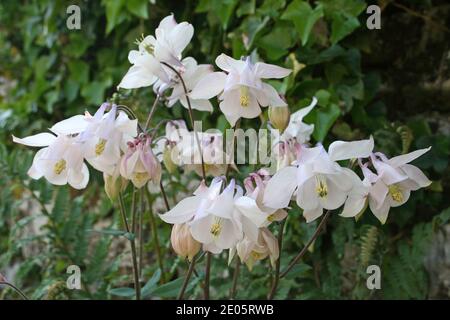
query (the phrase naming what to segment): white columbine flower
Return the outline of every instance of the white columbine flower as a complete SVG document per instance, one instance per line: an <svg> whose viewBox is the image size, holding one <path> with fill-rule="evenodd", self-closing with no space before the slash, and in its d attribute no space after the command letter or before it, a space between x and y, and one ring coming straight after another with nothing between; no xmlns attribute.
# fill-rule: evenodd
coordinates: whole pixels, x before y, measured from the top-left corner
<svg viewBox="0 0 450 320"><path fill-rule="evenodd" d="M378 153L371 155L371 160L373 165L377 171L377 174L373 180L373 184L370 189L369 206L374 215L384 224L386 220L391 207L397 207L405 203L409 198L410 192L429 186L431 182L420 169L408 163L412 161L430 150L430 147L423 149L417 150L413 152L388 159L384 154Z"/></svg>
<svg viewBox="0 0 450 320"><path fill-rule="evenodd" d="M118 163L121 156L121 151L126 151L126 142L137 135L137 120L130 120L126 114L121 110L117 115L117 107L114 103L112 106L108 103L103 103L93 116L86 112L85 116L78 115L57 123L49 130L62 134L78 135L77 140L82 147L84 158L96 169L109 175L112 175L115 167ZM106 109L111 107L110 111L105 113Z"/></svg>
<svg viewBox="0 0 450 320"><path fill-rule="evenodd" d="M233 200L235 192L235 187L234 180L221 192L223 181L221 178L215 178L207 188L203 181L198 189L194 192L194 196L183 199L173 208L168 212L160 216L163 221L173 224L187 223L190 227L193 238L203 244L203 249L214 253L219 253L223 250L232 248L242 236L241 229L237 220L234 215L233 206Z"/></svg>
<svg viewBox="0 0 450 320"><path fill-rule="evenodd" d="M314 124L306 124L302 122L303 118L316 106L317 102L317 98L313 97L313 99L310 105L297 111L291 115L290 120L288 126L285 130L280 138L281 141L287 141L291 139L295 139L298 143L303 144L309 141L312 133L314 129Z"/></svg>
<svg viewBox="0 0 450 320"><path fill-rule="evenodd" d="M198 65L195 59L191 57L188 57L182 60L183 69L179 71L182 77L186 87L192 108L201 111L207 111L212 112L213 108L211 102L207 99L192 99L190 93L202 78L213 72L213 67L208 64L202 64ZM188 105L184 88L180 79L173 72L169 72L172 74L170 87L174 89L168 99L168 106L171 107L178 101L180 101L181 105L187 109ZM161 90L157 85L154 87L159 91Z"/></svg>
<svg viewBox="0 0 450 320"><path fill-rule="evenodd" d="M230 263L236 252L237 253L242 263L245 263L250 271L251 271L255 262L264 259L269 255L272 267L275 267L275 264L279 257L279 253L278 240L271 232L268 228L262 228L258 230L257 240L256 241L246 236L241 240L237 244L237 245L230 250L229 259Z"/></svg>
<svg viewBox="0 0 450 320"><path fill-rule="evenodd" d="M166 83L170 82L169 77L161 62L167 63L173 66L182 66L181 62L181 53L189 43L193 35L194 30L192 25L186 22L177 23L172 14L162 20L155 32L155 36L148 36L139 42L139 50L134 50L130 51L128 58L132 66L122 80L118 87L120 88L131 89L149 86L153 85L158 79Z"/></svg>
<svg viewBox="0 0 450 320"><path fill-rule="evenodd" d="M343 169L336 161L355 158L366 157L372 152L374 144L372 137L368 140L350 142L336 141L331 144L327 153L322 145L312 148L301 147L299 158L296 162L295 166L289 166L277 172L267 184L264 196L264 204L273 208L282 208L287 207L294 193L296 194L296 201L299 207L303 209L303 214L307 222L312 221L319 217L323 214L323 209L333 210L343 205L353 185L353 180L349 175L348 171Z"/></svg>
<svg viewBox="0 0 450 320"><path fill-rule="evenodd" d="M209 99L223 92L219 97L220 103L220 108L231 125L234 125L239 118L256 118L261 112L261 107L272 106L274 107L287 105L280 97L275 89L270 85L262 81L262 79L283 78L289 75L291 70L276 66L260 62L253 64L248 56L245 61L241 60L236 60L224 54L220 54L216 60L216 65L227 73L215 72L208 75L198 82L190 95L195 99Z"/></svg>
<svg viewBox="0 0 450 320"><path fill-rule="evenodd" d="M44 177L51 183L55 185L65 185L67 183L76 189L81 189L85 188L89 180L89 172L87 167L83 160L83 155L81 149L81 145L77 142L75 137L64 135L60 135L56 136L49 133L42 133L20 139L13 136L13 142L35 147L44 147L37 152L33 160L33 163L28 172L29 176L34 179L38 179Z"/></svg>

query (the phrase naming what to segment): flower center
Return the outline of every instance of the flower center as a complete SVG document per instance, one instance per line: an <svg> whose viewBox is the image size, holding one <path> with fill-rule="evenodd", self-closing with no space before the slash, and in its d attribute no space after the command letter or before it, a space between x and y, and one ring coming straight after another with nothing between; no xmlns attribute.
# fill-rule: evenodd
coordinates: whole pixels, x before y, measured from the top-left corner
<svg viewBox="0 0 450 320"><path fill-rule="evenodd" d="M250 102L249 92L248 87L244 86L240 86L240 105L243 107L248 107Z"/></svg>
<svg viewBox="0 0 450 320"><path fill-rule="evenodd" d="M398 202L402 202L403 200L403 195L399 186L394 184L395 185L391 185L387 188L389 189L389 193L394 201Z"/></svg>
<svg viewBox="0 0 450 320"><path fill-rule="evenodd" d="M320 198L323 198L327 196L328 194L328 189L327 185L326 180L324 177L320 176L316 176L316 192Z"/></svg>
<svg viewBox="0 0 450 320"><path fill-rule="evenodd" d="M54 166L54 173L58 175L65 169L66 169L66 161L64 159L60 159L62 160L57 161Z"/></svg>
<svg viewBox="0 0 450 320"><path fill-rule="evenodd" d="M273 222L275 219L275 214L270 214L267 218L267 219L269 222Z"/></svg>
<svg viewBox="0 0 450 320"><path fill-rule="evenodd" d="M252 258L256 260L259 260L262 256L262 254L258 252L254 251L252 251L251 254Z"/></svg>
<svg viewBox="0 0 450 320"><path fill-rule="evenodd" d="M138 172L134 174L134 179L138 185L139 184L140 184L148 179L148 175L147 172Z"/></svg>
<svg viewBox="0 0 450 320"><path fill-rule="evenodd" d="M215 218L215 222L211 225L210 232L214 237L218 237L220 235L222 227L221 220L221 218Z"/></svg>
<svg viewBox="0 0 450 320"><path fill-rule="evenodd" d="M105 139L100 139L98 143L96 144L95 148L95 152L96 156L99 156L104 152L106 141Z"/></svg>

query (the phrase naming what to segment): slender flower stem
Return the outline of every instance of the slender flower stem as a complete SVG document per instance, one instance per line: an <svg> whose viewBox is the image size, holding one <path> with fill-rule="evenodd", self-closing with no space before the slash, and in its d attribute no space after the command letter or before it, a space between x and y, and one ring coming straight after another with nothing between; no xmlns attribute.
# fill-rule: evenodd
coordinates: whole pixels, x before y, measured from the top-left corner
<svg viewBox="0 0 450 320"><path fill-rule="evenodd" d="M236 257L236 262L234 271L233 276L233 280L232 285L230 291L230 295L229 297L231 300L234 299L236 292L237 286L237 282L239 277L240 267L241 263L238 257Z"/></svg>
<svg viewBox="0 0 450 320"><path fill-rule="evenodd" d="M195 255L190 263L189 267L184 280L177 299L180 300L182 300L184 296L184 294L190 279L194 270L195 265L196 261L196 257Z"/></svg>
<svg viewBox="0 0 450 320"><path fill-rule="evenodd" d="M280 223L278 238L279 256L276 263L275 271L275 275L272 283L271 290L268 296L268 300L272 300L277 290L278 285L280 277L280 269L281 257L284 229L287 218Z"/></svg>
<svg viewBox="0 0 450 320"><path fill-rule="evenodd" d="M149 206L149 214L151 230L152 235L153 243L155 250L159 267L161 272L161 279L164 284L165 281L164 265L163 258L161 253L161 249L157 232L157 230L155 218L152 212L151 213L151 208L152 200L149 192L146 188L146 195Z"/></svg>
<svg viewBox="0 0 450 320"><path fill-rule="evenodd" d="M12 284L8 282L4 281L0 281L0 285L5 285L11 288L15 291L20 295L22 299L26 300L30 300L29 299L19 288Z"/></svg>
<svg viewBox="0 0 450 320"><path fill-rule="evenodd" d="M143 221L145 209L144 194L144 190L141 188L139 196L140 201L139 220L138 232L139 242L139 278L143 277L142 276L143 264L143 245L144 241L143 236L143 225L144 227Z"/></svg>
<svg viewBox="0 0 450 320"><path fill-rule="evenodd" d="M136 299L139 300L141 299L141 289L139 279L139 275L137 261L136 249L135 242L134 238L129 240L130 242L132 257L133 266L134 280L136 296ZM124 225L127 232L129 234L131 230L129 225L127 219L124 202L122 193L119 193L119 206ZM133 210L134 205L134 201L133 199L132 210ZM133 190L133 198L135 197L135 193ZM134 212L133 215L134 217Z"/></svg>
<svg viewBox="0 0 450 320"><path fill-rule="evenodd" d="M184 90L188 106L188 111L191 124L197 144L198 149L200 153L201 159L202 177L205 182L206 180L206 174L205 167L202 150L200 140L197 132L194 125L194 120L192 108L190 99L188 95L188 93L189 93L183 78L181 75L175 68L168 64L164 62L161 63L169 68L177 75L181 82Z"/></svg>
<svg viewBox="0 0 450 320"><path fill-rule="evenodd" d="M210 290L210 274L211 262L211 258L212 256L210 252L207 252L206 255L205 277L204 288L204 298L205 300L209 300L210 294L209 296Z"/></svg>
<svg viewBox="0 0 450 320"><path fill-rule="evenodd" d="M160 99L160 95L158 94L156 97L154 102L152 106L148 116L145 124L143 132L144 131L145 133L147 129L153 116L157 106Z"/></svg>
<svg viewBox="0 0 450 320"><path fill-rule="evenodd" d="M287 274L294 266L306 253L309 248L318 236L324 227L331 214L331 210L328 210L323 217L313 235L305 246L299 253L290 263L286 269L281 273L280 278L284 278Z"/></svg>
<svg viewBox="0 0 450 320"><path fill-rule="evenodd" d="M168 211L170 210L170 206L168 200L164 187L162 181L160 181L160 189L163 196L164 201L166 208L167 212Z"/></svg>

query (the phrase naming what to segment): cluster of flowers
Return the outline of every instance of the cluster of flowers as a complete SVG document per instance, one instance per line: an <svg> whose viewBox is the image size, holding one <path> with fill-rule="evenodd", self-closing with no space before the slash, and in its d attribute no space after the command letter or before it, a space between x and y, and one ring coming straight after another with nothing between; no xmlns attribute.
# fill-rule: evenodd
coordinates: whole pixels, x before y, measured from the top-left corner
<svg viewBox="0 0 450 320"><path fill-rule="evenodd" d="M302 123L303 118L316 106L316 99L308 106L291 115L286 103L272 86L261 80L270 78L279 79L289 75L291 70L260 62L254 63L248 58L237 60L222 54L216 58L216 65L224 71L214 72L212 65L200 65L191 57L182 58L181 54L193 36L193 26L186 22L177 23L171 15L162 20L154 36L148 36L139 41L139 50L130 51L128 58L132 66L119 84L121 88L131 89L152 86L158 96L166 95L169 108L179 101L183 107L212 112L213 108L209 99L218 96L221 111L232 126L240 118L256 118L262 113L261 107L269 107L269 116L272 126L284 132L272 147L278 161L275 174L264 167L243 180L243 188L233 180L228 182L225 176L227 165L210 161L206 155L223 155L223 148L220 135L189 131L182 119L167 122L164 139L155 139L146 132L139 132L137 119L131 119L115 105L106 103L92 116L88 113L63 120L50 128L51 133L42 133L21 139L13 137L14 142L37 147L45 147L36 153L29 175L35 179L44 177L54 185L69 184L78 190L87 186L89 175L85 160L104 174L106 192L113 200L130 180L137 189L161 180L161 161L170 173L180 165L201 175L202 161L191 161L200 155L207 164L207 174L214 176L208 187L204 179L192 196L182 200L160 218L173 226L171 239L175 252L190 259L201 249L214 253L230 250L230 259L236 254L251 268L255 261L270 257L272 264L279 258L279 249L277 240L268 228L271 222L284 220L292 200L300 207L307 222L315 220L327 210L335 210L343 206L342 217L358 217L369 206L374 215L384 224L391 207L400 206L408 200L411 191L428 186L431 182L419 169L408 163L430 150L424 149L388 159L383 153L375 152L373 139L348 142L338 141L331 143L327 151L321 144L314 146L307 144L315 126ZM363 179L350 167L343 167L337 162L344 160L359 166ZM198 134L201 147L188 138ZM175 161L171 155L176 148L181 158Z"/></svg>

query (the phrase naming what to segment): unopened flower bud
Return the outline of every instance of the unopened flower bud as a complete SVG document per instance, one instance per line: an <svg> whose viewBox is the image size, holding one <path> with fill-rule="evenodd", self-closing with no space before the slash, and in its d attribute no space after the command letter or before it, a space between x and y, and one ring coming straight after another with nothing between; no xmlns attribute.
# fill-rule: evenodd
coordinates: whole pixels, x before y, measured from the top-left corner
<svg viewBox="0 0 450 320"><path fill-rule="evenodd" d="M189 226L186 224L174 224L172 229L171 236L171 243L174 250L178 255L184 258L188 258L192 262L193 257L198 253L201 247L200 243L195 240L191 235Z"/></svg>
<svg viewBox="0 0 450 320"><path fill-rule="evenodd" d="M103 174L104 180L104 185L105 191L110 200L113 202L116 200L120 192L125 190L126 187L128 183L128 180L122 177L117 173L119 172L115 172L113 175L109 175L106 173Z"/></svg>
<svg viewBox="0 0 450 320"><path fill-rule="evenodd" d="M173 148L170 144L166 146L165 147L163 153L163 161L164 165L170 174L172 174L177 171L177 166L173 160L172 157L172 153L174 146Z"/></svg>
<svg viewBox="0 0 450 320"><path fill-rule="evenodd" d="M281 133L285 132L284 131L287 127L289 123L290 119L290 112L288 106L280 106L274 107L270 106L268 111L269 119L271 123L274 128L280 130Z"/></svg>

